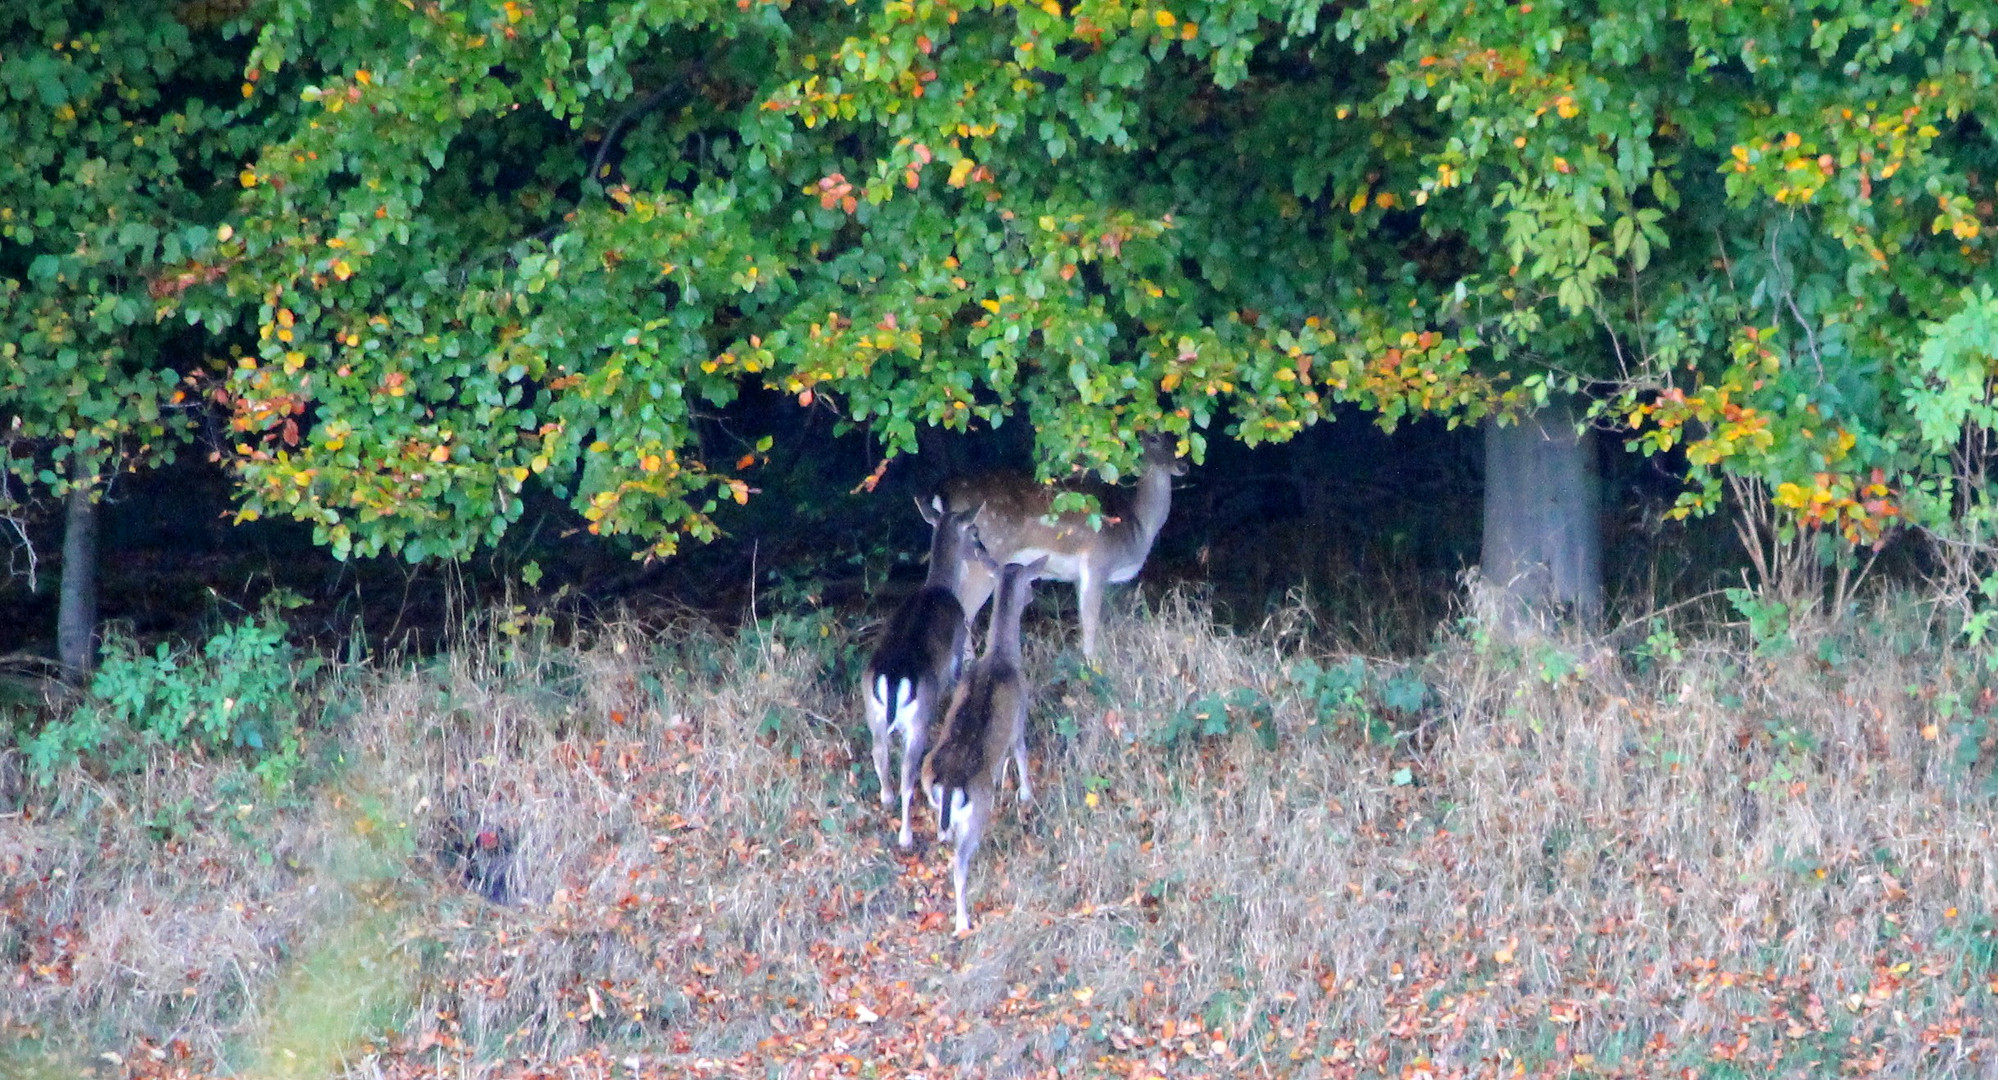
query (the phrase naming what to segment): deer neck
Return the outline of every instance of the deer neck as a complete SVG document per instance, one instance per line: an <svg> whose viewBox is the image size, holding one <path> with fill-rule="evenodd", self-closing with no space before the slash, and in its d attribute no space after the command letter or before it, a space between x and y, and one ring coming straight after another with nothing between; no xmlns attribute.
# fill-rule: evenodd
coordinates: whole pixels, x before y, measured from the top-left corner
<svg viewBox="0 0 1998 1080"><path fill-rule="evenodd" d="M945 518L934 529L925 586L946 588L955 595L961 590L962 570L967 538L966 531L950 518Z"/></svg>
<svg viewBox="0 0 1998 1080"><path fill-rule="evenodd" d="M1144 549L1148 551L1169 515L1174 474L1165 466L1149 465L1141 475L1132 507L1132 515Z"/></svg>
<svg viewBox="0 0 1998 1080"><path fill-rule="evenodd" d="M1021 628L1023 611L1030 588L1030 582L1022 580L1023 572L1016 563L1005 567L997 592L988 632L987 656L1017 664L1021 657Z"/></svg>

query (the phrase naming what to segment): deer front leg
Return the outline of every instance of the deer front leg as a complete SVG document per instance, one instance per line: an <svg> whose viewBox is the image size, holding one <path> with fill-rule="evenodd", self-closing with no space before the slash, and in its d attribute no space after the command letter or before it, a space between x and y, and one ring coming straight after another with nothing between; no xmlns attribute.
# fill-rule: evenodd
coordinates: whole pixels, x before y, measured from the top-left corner
<svg viewBox="0 0 1998 1080"><path fill-rule="evenodd" d="M1104 589L1104 577L1095 568L1085 564L1077 579L1078 614L1082 637L1082 649L1085 659L1093 663L1096 658L1096 647Z"/></svg>
<svg viewBox="0 0 1998 1080"><path fill-rule="evenodd" d="M975 652L975 626L978 615L996 587L997 579L995 573L974 557L964 561L957 595L963 608L966 628L964 651L968 654Z"/></svg>

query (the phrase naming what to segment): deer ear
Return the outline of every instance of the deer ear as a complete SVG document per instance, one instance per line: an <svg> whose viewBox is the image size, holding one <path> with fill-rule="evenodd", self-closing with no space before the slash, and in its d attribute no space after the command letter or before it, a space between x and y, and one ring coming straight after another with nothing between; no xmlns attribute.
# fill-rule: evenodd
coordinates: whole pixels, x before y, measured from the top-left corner
<svg viewBox="0 0 1998 1080"><path fill-rule="evenodd" d="M973 549L973 554L977 561L986 569L995 574L1001 573L1003 569L1002 565L996 561L980 541Z"/></svg>
<svg viewBox="0 0 1998 1080"><path fill-rule="evenodd" d="M927 500L917 496L914 500L924 520L933 526L937 525L941 519L943 512L943 501L941 496L933 495Z"/></svg>
<svg viewBox="0 0 1998 1080"><path fill-rule="evenodd" d="M1026 574L1031 579L1037 579L1047 567L1049 560L1049 555L1043 555L1025 565Z"/></svg>

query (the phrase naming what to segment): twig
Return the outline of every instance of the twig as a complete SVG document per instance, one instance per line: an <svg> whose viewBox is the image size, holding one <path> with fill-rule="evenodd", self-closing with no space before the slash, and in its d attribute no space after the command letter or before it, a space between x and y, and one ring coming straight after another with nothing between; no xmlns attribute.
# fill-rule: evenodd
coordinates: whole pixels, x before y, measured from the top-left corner
<svg viewBox="0 0 1998 1080"><path fill-rule="evenodd" d="M593 159L586 179L602 185L601 170L610 151L627 127L658 107L679 85L679 80L672 80L651 94L645 100L619 118L606 133ZM682 74L692 75L692 68Z"/></svg>

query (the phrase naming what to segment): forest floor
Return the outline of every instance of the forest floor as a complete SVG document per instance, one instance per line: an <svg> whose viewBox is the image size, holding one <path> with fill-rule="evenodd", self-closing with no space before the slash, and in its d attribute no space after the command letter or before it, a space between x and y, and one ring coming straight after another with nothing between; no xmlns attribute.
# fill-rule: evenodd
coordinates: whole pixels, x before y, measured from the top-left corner
<svg viewBox="0 0 1998 1080"><path fill-rule="evenodd" d="M513 621L424 662L334 668L318 676L309 766L276 792L232 758L157 751L131 771L76 768L36 785L9 759L0 822L0 1073L55 1077L916 1077L1990 1076L1998 1063L1998 813L1986 667L1929 637L1921 616L1887 602L1853 628L1750 641L1739 628L1640 630L1634 638L1502 644L1465 618L1412 661L1322 653L1308 610L1290 609L1256 633L1232 634L1178 596L1112 623L1099 669L1077 664L1065 622L1030 624L1034 809L1006 808L972 869L973 930L953 935L948 857L919 806L917 853L900 854L879 801L854 690L865 641L830 615L786 616L729 634L697 624L606 627L578 646L555 646Z"/></svg>

